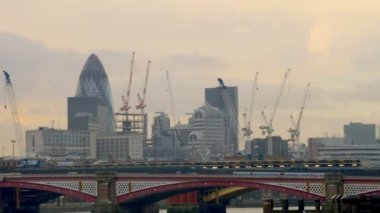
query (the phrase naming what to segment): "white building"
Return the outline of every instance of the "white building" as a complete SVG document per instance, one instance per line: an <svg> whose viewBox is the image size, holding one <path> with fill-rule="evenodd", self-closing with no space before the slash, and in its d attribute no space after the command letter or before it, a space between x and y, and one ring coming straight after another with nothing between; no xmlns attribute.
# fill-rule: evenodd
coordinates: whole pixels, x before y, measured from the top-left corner
<svg viewBox="0 0 380 213"><path fill-rule="evenodd" d="M67 157L69 156L79 158L90 158L94 159L96 157L95 134L87 131L62 130L44 127L41 127L36 130L30 130L26 131L26 156L47 156L61 158Z"/></svg>
<svg viewBox="0 0 380 213"><path fill-rule="evenodd" d="M192 116L189 120L189 124L191 125L193 130L190 133L188 137L188 144L197 148L197 150L203 160L222 160L224 157L225 149L227 145L225 142L225 135L224 116L221 110L206 103L205 105L195 110Z"/></svg>
<svg viewBox="0 0 380 213"><path fill-rule="evenodd" d="M139 160L143 160L143 138L144 138L143 134L135 133L105 133L100 135L98 135L96 139L96 159L100 160L109 161L120 161Z"/></svg>
<svg viewBox="0 0 380 213"><path fill-rule="evenodd" d="M341 145L339 146L326 146L318 148L318 160L360 160L363 165L371 167L380 167L380 145Z"/></svg>

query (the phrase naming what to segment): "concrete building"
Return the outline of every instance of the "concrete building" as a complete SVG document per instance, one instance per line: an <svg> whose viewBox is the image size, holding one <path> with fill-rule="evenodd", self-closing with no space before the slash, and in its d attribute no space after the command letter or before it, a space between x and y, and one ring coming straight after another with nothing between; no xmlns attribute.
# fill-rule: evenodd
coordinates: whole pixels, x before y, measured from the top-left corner
<svg viewBox="0 0 380 213"><path fill-rule="evenodd" d="M154 121L152 129L152 138L156 147L172 147L176 146L174 138L174 134L175 132L171 130L170 125L170 120L167 114L166 114L162 112L160 115L154 117Z"/></svg>
<svg viewBox="0 0 380 213"><path fill-rule="evenodd" d="M349 124L344 125L344 135L347 140L351 141L352 144L359 145L367 145L376 144L376 140L380 139L379 138L379 129L376 124L372 124L354 123L350 122Z"/></svg>
<svg viewBox="0 0 380 213"><path fill-rule="evenodd" d="M349 140L348 142L345 138L337 137L314 137L308 139L308 144L307 159L310 160L317 160L318 158L318 151L320 147L334 146L338 146L349 145Z"/></svg>
<svg viewBox="0 0 380 213"><path fill-rule="evenodd" d="M219 87L215 88L205 88L205 102L217 108L223 112L224 118L224 126L226 130L225 132L226 148L225 146L226 155L234 156L238 152L239 146L238 148L239 136L238 131L240 131L238 127L231 126L232 123L238 124L238 87L232 87L222 88ZM221 89L226 89L230 97L232 107L235 119L235 123L230 121L232 119L221 93ZM237 131L233 130L236 129Z"/></svg>
<svg viewBox="0 0 380 213"><path fill-rule="evenodd" d="M225 153L225 134L224 117L222 112L217 108L210 105L206 103L205 105L195 110L192 116L189 120L189 124L192 126L192 130L188 136L188 146L195 147L200 156L202 160L223 160Z"/></svg>
<svg viewBox="0 0 380 213"><path fill-rule="evenodd" d="M280 136L272 136L272 141L273 147L272 145L273 151L271 156L269 153L267 144L268 142L268 138L255 138L251 141L247 141L246 146L246 151L250 151L251 154L252 152L252 159L259 160L285 160L289 159L288 147L288 143L285 139L284 141Z"/></svg>
<svg viewBox="0 0 380 213"><path fill-rule="evenodd" d="M44 127L41 127L36 130L30 130L26 131L26 156L36 156L58 158L66 158L89 159L95 159L96 155L96 147L95 145L96 137L95 133L92 133L88 131L64 130L61 130Z"/></svg>
<svg viewBox="0 0 380 213"><path fill-rule="evenodd" d="M119 133L103 133L97 135L96 140L96 159L99 160L114 162L132 161L136 161L143 160L143 135L136 133L121 134Z"/></svg>
<svg viewBox="0 0 380 213"><path fill-rule="evenodd" d="M360 160L362 165L367 167L371 167L380 168L380 145L342 145L340 146L327 146L319 147L318 152L318 160Z"/></svg>
<svg viewBox="0 0 380 213"><path fill-rule="evenodd" d="M114 119L114 114L112 104L112 97L107 75L103 66L99 59L95 54L91 54L87 60L81 72L79 79L75 97L68 97L68 130L94 130L102 132L113 132L115 124Z"/></svg>

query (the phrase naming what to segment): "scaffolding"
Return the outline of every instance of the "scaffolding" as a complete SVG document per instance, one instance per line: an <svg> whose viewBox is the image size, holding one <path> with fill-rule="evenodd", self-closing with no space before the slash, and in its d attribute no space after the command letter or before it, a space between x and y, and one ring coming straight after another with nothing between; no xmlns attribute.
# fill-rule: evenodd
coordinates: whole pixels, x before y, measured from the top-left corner
<svg viewBox="0 0 380 213"><path fill-rule="evenodd" d="M142 134L145 142L147 141L147 114L135 113L117 113L115 114L116 118L116 132L121 133L135 133Z"/></svg>

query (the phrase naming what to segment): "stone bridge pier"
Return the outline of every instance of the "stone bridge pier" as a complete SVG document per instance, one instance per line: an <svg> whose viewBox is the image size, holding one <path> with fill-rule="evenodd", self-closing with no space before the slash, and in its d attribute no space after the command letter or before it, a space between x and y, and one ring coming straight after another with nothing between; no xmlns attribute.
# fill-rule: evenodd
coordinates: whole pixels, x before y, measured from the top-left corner
<svg viewBox="0 0 380 213"><path fill-rule="evenodd" d="M154 204L140 203L126 204L122 204L118 203L116 193L116 182L117 178L116 173L112 172L106 172L104 173L97 173L96 176L98 196L92 210L93 213L138 213L142 212L149 213L158 213L158 209Z"/></svg>
<svg viewBox="0 0 380 213"><path fill-rule="evenodd" d="M102 173L96 173L97 189L98 195L95 204L94 204L92 212L97 213L118 213L125 212L125 210L117 203L116 192L116 173L112 172L106 172Z"/></svg>

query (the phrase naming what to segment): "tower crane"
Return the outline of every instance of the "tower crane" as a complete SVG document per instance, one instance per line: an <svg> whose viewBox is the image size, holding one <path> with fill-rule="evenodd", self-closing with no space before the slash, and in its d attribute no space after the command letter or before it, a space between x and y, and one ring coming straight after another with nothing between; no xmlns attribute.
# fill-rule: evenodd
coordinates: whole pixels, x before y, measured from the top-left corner
<svg viewBox="0 0 380 213"><path fill-rule="evenodd" d="M129 77L129 81L127 89L126 98L123 94L122 97L122 102L123 104L121 108L119 109L123 112L127 114L129 110L131 107L129 105L129 101L131 88L133 73L134 64L134 60L135 52L134 53L133 51L132 56L130 67Z"/></svg>
<svg viewBox="0 0 380 213"><path fill-rule="evenodd" d="M235 111L236 110L233 106L232 103L231 98L228 92L228 87L226 86L221 78L217 78L218 82L219 82L219 86L221 93L222 98L225 104L229 119L229 125L232 130L231 134L236 136L236 141L238 141L238 132L239 126L238 128L238 123ZM231 151L237 151L238 147L238 145L234 143L233 147L229 145L229 149L226 151L229 151L231 154Z"/></svg>
<svg viewBox="0 0 380 213"><path fill-rule="evenodd" d="M171 82L169 76L169 71L166 71L167 85L167 90L169 94L170 98L171 109L172 111L173 123L176 124L177 122L176 118L175 109L173 95L171 86Z"/></svg>
<svg viewBox="0 0 380 213"><path fill-rule="evenodd" d="M252 90L252 94L250 102L250 108L249 106L248 116L245 112L243 115L244 119L244 127L242 128L243 134L244 138L245 136L245 141L249 141L253 132L251 128L251 123L253 107L254 102L255 98L255 94L258 88L257 85L258 76L258 72L256 72L255 76Z"/></svg>
<svg viewBox="0 0 380 213"><path fill-rule="evenodd" d="M177 117L176 117L174 101L171 85L171 82L169 76L169 71L166 71L167 85L167 90L169 94L170 98L170 102L171 106L173 120L174 126L173 124L174 136L175 142L176 144L178 140L179 143L182 143L181 139L180 134L178 131L178 130L175 125L177 124Z"/></svg>
<svg viewBox="0 0 380 213"><path fill-rule="evenodd" d="M139 92L137 95L139 103L136 107L136 109L140 109L141 114L144 114L144 110L146 106L145 101L147 86L149 74L150 65L151 61L149 60L147 64L146 74L145 79L142 95L141 96Z"/></svg>
<svg viewBox="0 0 380 213"><path fill-rule="evenodd" d="M24 140L20 121L17 105L13 86L10 76L8 72L4 70L3 72L5 80L6 101L4 108L7 109L7 103L9 104L11 112L16 139L19 145L20 156L21 156L23 152L22 148L24 144Z"/></svg>
<svg viewBox="0 0 380 213"><path fill-rule="evenodd" d="M295 146L296 142L297 144L299 143L300 129L300 125L307 99L308 99L310 91L310 87L311 85L312 84L308 83L304 94L301 107L299 113L298 118L296 123L292 114L290 117L293 125L293 128L291 128L287 131L290 133L290 140L292 141L293 151L295 151Z"/></svg>
<svg viewBox="0 0 380 213"><path fill-rule="evenodd" d="M258 127L262 130L263 134L267 134L268 138L268 153L269 155L273 155L273 150L272 137L271 137L274 130L273 127L273 122L281 99L286 82L290 70L289 68L286 72L282 81L281 87L278 95L276 99L275 103L271 116L268 121L265 115L265 113L263 109L261 113L262 114L265 124L266 125Z"/></svg>

